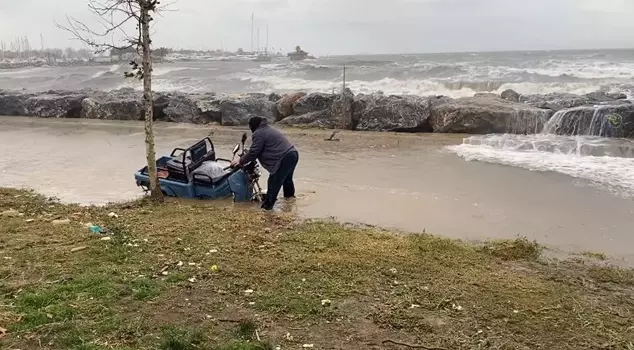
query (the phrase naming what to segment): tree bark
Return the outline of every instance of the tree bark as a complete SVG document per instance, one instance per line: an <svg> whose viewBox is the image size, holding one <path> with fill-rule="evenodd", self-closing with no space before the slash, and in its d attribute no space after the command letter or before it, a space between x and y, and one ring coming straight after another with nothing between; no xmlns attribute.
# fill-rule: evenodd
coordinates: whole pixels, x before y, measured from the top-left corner
<svg viewBox="0 0 634 350"><path fill-rule="evenodd" d="M153 103L151 83L152 69L150 32L150 24L149 3L145 0L139 2L141 10L140 19L141 19L142 49L142 62L143 76L144 98L145 122L145 133L146 155L148 167L148 172L150 180L150 186L151 198L158 202L162 202L164 198L159 182L157 172L155 149L153 126Z"/></svg>

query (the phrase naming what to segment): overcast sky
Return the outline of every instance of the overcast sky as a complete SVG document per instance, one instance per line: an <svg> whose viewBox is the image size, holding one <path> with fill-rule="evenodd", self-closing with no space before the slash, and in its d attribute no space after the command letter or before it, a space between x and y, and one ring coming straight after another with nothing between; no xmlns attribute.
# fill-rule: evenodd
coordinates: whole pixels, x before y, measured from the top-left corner
<svg viewBox="0 0 634 350"><path fill-rule="evenodd" d="M396 53L507 50L519 50L634 47L634 0L177 0L170 8L178 11L164 13L155 23L155 45L182 48L208 49L219 48L223 42L225 49L250 48L250 27L251 13L255 13L256 27L260 27L260 45L264 46L266 39L266 27L269 26L269 46L289 50L297 45L314 54ZM44 37L44 46L49 47L81 46L70 39L70 35L55 26L54 21L64 22L66 14L94 24L84 0L0 0L0 37L6 41L16 36L28 36L32 47L40 47L40 32Z"/></svg>

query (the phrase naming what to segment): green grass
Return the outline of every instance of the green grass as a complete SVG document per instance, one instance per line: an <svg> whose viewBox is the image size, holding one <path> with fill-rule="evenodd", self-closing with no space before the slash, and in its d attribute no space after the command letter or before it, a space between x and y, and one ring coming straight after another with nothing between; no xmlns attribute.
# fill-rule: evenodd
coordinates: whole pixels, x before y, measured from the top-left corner
<svg viewBox="0 0 634 350"><path fill-rule="evenodd" d="M185 329L181 329L173 327L169 327L164 330L163 339L160 346L160 349L165 350L195 350L199 349L203 342L204 336L200 331L192 331Z"/></svg>
<svg viewBox="0 0 634 350"><path fill-rule="evenodd" d="M9 330L0 341L0 349L247 349L302 348L302 344L315 344L315 348L368 348L388 340L449 349L632 349L634 316L634 275L632 270L572 261L548 263L540 260L541 246L525 239L489 242L478 246L427 235L404 235L373 228L360 228L319 221L299 221L294 217L218 207L205 202L171 201L161 206L144 201L101 207L63 205L29 192L0 189L0 212L12 208L25 214L19 217L0 217L0 326ZM90 233L83 224L88 222L106 227L112 233L111 240L101 241L102 236ZM71 218L69 225L52 225L51 220ZM107 216L112 210L120 216L116 219ZM85 250L70 252L77 246L86 246Z"/></svg>
<svg viewBox="0 0 634 350"><path fill-rule="evenodd" d="M589 270L589 276L595 280L600 282L616 284L617 285L634 286L634 273L632 270L613 267L597 266L592 266Z"/></svg>
<svg viewBox="0 0 634 350"><path fill-rule="evenodd" d="M237 341L215 348L215 350L272 350L275 348L271 345L266 343L255 342L255 343L251 342Z"/></svg>
<svg viewBox="0 0 634 350"><path fill-rule="evenodd" d="M507 261L518 260L536 260L540 258L543 248L535 241L530 241L525 238L520 238L513 240L489 242L480 249L484 252Z"/></svg>
<svg viewBox="0 0 634 350"><path fill-rule="evenodd" d="M590 251L582 253L582 256L584 256L588 258L603 261L607 260L607 256L603 253L593 252L588 252Z"/></svg>

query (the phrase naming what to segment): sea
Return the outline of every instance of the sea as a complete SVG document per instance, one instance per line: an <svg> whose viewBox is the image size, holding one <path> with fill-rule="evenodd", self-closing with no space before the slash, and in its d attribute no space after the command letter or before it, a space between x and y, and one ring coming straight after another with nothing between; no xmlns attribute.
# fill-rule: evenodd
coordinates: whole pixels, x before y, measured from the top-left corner
<svg viewBox="0 0 634 350"><path fill-rule="evenodd" d="M368 93L382 91L387 94L442 95L453 97L467 97L479 92L499 93L506 89L513 89L522 94L542 94L554 92L565 92L581 94L598 90L621 91L631 96L634 89L634 50L540 51L381 55L336 56L291 62L286 57L274 58L271 62L239 61L224 61L215 59L155 64L153 89L159 91L237 93L246 92L287 92L300 90L310 92L330 92L338 90L343 86L345 65L345 84L356 93ZM129 69L129 64L124 64L78 67L46 67L0 70L0 89L24 89L30 91L42 91L58 89L71 90L87 88L106 90L126 87L141 88L139 82L132 79L123 79L123 73Z"/></svg>

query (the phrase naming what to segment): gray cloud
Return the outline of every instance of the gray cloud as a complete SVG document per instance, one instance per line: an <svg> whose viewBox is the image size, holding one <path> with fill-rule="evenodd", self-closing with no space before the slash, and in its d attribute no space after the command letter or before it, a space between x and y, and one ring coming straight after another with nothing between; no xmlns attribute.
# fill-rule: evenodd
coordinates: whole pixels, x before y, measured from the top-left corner
<svg viewBox="0 0 634 350"><path fill-rule="evenodd" d="M631 47L634 43L634 1L625 0L391 0L180 0L171 7L178 11L165 13L157 19L155 41L157 45L188 48L218 48L223 43L227 49L250 48L250 15L256 13L256 27L260 27L260 44L264 46L266 29L268 25L270 46L289 50L297 44L316 54L330 54L420 52L533 49ZM39 46L40 32L45 37L45 46L80 46L77 42L70 41L68 34L55 27L54 21L64 21L65 15L71 15L90 23L95 23L88 12L85 0L58 0L54 1L32 0L0 0L0 37L6 40L18 35L27 35L35 47Z"/></svg>

